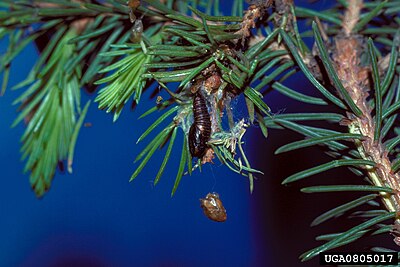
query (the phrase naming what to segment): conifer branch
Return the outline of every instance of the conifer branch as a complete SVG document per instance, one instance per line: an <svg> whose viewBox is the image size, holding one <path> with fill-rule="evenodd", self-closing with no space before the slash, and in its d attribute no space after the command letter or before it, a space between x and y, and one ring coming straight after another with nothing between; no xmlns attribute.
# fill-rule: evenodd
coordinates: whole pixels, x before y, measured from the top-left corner
<svg viewBox="0 0 400 267"><path fill-rule="evenodd" d="M0 59L0 70L3 74L2 95L5 91L13 60L29 44L35 41L40 51L40 56L26 80L16 85L14 89L28 87L14 102L20 104L20 113L14 123L27 122L22 141L22 154L27 160L25 169L31 172L31 184L38 197L49 188L58 163L68 159L68 170L71 170L75 144L89 104L81 111L80 88L93 92L99 88L95 100L99 108L113 113L115 122L130 100L136 105L149 88L154 85L170 94L168 99L157 98L156 104L140 117L145 120L150 113L158 116L141 135L138 141L148 143L135 159L138 164L131 177L131 182L139 176L158 149L167 148L153 183L157 184L174 156L179 159L172 195L176 193L182 177L213 161L215 157L235 173L248 177L251 191L254 187L254 176L262 173L253 168L244 147L246 128L257 123L266 138L270 129L290 130L303 135L304 139L283 146L275 152L280 153L317 145L322 147L334 160L290 175L283 183L291 183L338 167L347 168L360 178L360 184L313 186L301 189L304 193L329 192L375 192L343 204L322 214L311 225L316 225L365 205L369 210L354 211L349 217L359 219L361 223L346 231L318 236L317 240L326 240L324 244L303 254L300 260L309 260L320 252L343 246L364 236L391 232L395 237L395 243L400 244L400 187L399 183L400 155L398 150L400 131L397 126L400 96L399 35L398 0L364 2L360 0L340 1L328 11L319 11L295 6L292 0L254 1L245 10L241 0L234 0L231 14L222 14L217 5L205 0L191 1L189 6L179 1L130 0L82 1L7 1L0 4L5 10L0 10L0 39L8 36L9 44L7 51ZM265 96L274 91L303 103L335 108L333 112L273 114ZM190 130L199 120L210 134L204 142L205 152L194 162ZM310 96L286 85L285 80L302 73L315 88L319 96ZM236 121L232 113L232 99L244 97L248 114ZM301 32L297 24L301 20L313 20L310 30ZM333 123L347 126L346 130L331 130L322 123ZM308 48L303 38L311 36L315 38L314 48ZM193 98L199 95L204 98L205 107L194 107L204 103ZM321 121L318 127L307 125L311 121ZM224 116L228 122L228 128L223 124ZM383 247L375 247L374 251L383 251ZM181 137L181 146L175 145ZM382 200L383 206L375 201Z"/></svg>
<svg viewBox="0 0 400 267"><path fill-rule="evenodd" d="M331 151L329 155L343 159L324 164L292 175L286 179L284 183L295 181L337 166L337 163L342 162L354 166L350 169L359 175L367 174L369 183L378 190L383 204L387 210L396 221L393 230L395 237L395 242L399 244L398 230L399 194L399 178L389 156L392 152L384 146L383 140L392 126L396 115L389 119L383 117L383 108L395 108L398 97L397 87L398 81L394 80L394 64L398 56L399 44L397 40L390 44L392 52L386 56L386 60L379 61L376 52L378 51L373 44L372 39L368 39L368 48L367 50L359 33L375 16L381 12L386 2L373 6L371 11L360 19L364 2L357 0L347 1L346 8L342 22L342 29L337 32L324 33L320 23L317 29L317 24L313 23L313 30L318 50L313 53L321 58L324 68L328 74L330 83L335 87L337 96L347 104L346 119L341 119L340 124L348 126L349 134L356 134L362 137L353 140L356 150L349 150L350 157L332 151L345 148L335 141L326 143ZM276 123L294 129L302 134L316 137L311 139L293 143L280 148L277 152L297 149L298 145L305 146L313 145L318 140L332 140L345 137L347 133L339 134L310 133L306 127L282 121L276 120ZM329 242L302 255L301 260L307 260L313 257L318 253L336 247L337 242L342 245L354 241L354 238L344 242L345 233L337 236ZM310 188L304 188L302 192L321 192L344 191L346 186L334 185L336 186L318 186ZM300 58L293 42L285 33L281 32L291 52L296 58L299 65L304 64L305 60ZM317 88L322 87L308 72L306 65L301 68ZM361 60L363 52L369 54L368 66ZM356 162L361 163L365 171L355 170ZM339 104L332 96L328 95L324 89L320 91ZM387 91L389 79L391 84L391 90ZM333 43L332 45L326 36L332 37ZM314 74L320 80L322 75ZM378 189L385 187L390 191ZM354 233L356 227L348 232ZM372 76L372 81L368 79L368 75ZM368 99L373 96L373 103ZM322 69L312 69L317 72ZM369 161L364 165L362 161ZM394 40L399 39L395 35ZM354 203L359 201L354 199Z"/></svg>
<svg viewBox="0 0 400 267"><path fill-rule="evenodd" d="M31 171L30 180L31 185L36 195L40 198L50 187L58 162L67 159L69 151L73 151L73 144L70 149L76 128L79 129L77 119L81 112L80 105L80 95L79 76L81 71L79 67L75 67L71 73L65 72L65 67L74 51L74 46L68 45L67 42L76 35L76 30L72 29L67 31L55 46L54 49L47 59L42 59L51 67L46 67L41 71L33 76L34 81L27 91L18 98L14 103L21 103L20 108L22 111L15 121L13 126L24 120L27 126L24 134L21 140L23 143L22 149L23 159L27 158L25 171Z"/></svg>

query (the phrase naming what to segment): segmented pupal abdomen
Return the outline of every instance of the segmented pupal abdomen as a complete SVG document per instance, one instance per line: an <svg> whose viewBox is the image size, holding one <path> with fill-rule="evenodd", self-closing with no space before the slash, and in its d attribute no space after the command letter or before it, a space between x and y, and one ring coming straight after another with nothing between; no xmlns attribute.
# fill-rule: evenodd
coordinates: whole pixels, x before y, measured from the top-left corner
<svg viewBox="0 0 400 267"><path fill-rule="evenodd" d="M207 147L207 143L210 138L211 134L211 121L210 116L208 112L205 100L200 93L196 93L193 99L193 110L194 122L190 128L188 137L189 147L190 152L193 157L201 158L206 151Z"/></svg>

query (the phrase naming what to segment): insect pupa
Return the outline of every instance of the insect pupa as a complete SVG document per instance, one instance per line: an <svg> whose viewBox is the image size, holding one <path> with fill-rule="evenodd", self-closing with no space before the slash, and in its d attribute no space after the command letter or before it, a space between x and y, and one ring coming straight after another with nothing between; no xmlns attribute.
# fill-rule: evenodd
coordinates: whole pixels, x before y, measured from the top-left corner
<svg viewBox="0 0 400 267"><path fill-rule="evenodd" d="M189 130L188 138L189 148L192 157L202 158L206 151L208 147L207 142L209 141L211 134L211 121L210 117L204 97L202 96L200 92L196 92L194 96L193 101L193 111L194 121Z"/></svg>
<svg viewBox="0 0 400 267"><path fill-rule="evenodd" d="M204 199L200 199L201 205L203 209L204 214L211 220L218 222L222 222L226 221L227 217L227 214L225 209L217 193L208 193Z"/></svg>

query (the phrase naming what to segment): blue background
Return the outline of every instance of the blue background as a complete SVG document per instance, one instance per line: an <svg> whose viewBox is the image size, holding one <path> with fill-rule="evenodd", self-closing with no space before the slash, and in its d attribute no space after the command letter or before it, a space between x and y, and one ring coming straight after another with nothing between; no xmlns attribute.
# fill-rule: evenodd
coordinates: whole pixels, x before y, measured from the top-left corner
<svg viewBox="0 0 400 267"><path fill-rule="evenodd" d="M0 132L2 172L2 184L0 188L1 218L0 266L133 266L182 266L229 265L244 266L255 262L255 241L257 233L252 224L253 213L250 207L250 196L247 179L232 173L218 163L205 166L201 174L197 171L191 176L184 176L175 196L170 197L181 149L176 144L175 156L158 185L154 187L152 182L165 151L157 153L141 175L132 184L128 181L136 166L132 162L144 144L135 146L137 138L154 118L138 121L137 116L155 103L146 100L146 95L134 114L127 108L116 123L112 123L112 117L97 109L97 104L92 104L86 118L93 126L82 129L77 143L72 175L58 172L53 181L50 191L39 201L30 189L28 174L22 175L23 164L20 160L19 139L25 129L22 124L13 129L9 128L16 115L16 107L10 104L21 92L8 90L0 100ZM203 214L198 200L211 191L219 192L228 212L227 223L216 223L208 220ZM26 76L37 55L35 47L30 46L17 58L12 67L11 86ZM2 53L6 46L4 41L0 47ZM86 102L89 96L84 94L82 103Z"/></svg>

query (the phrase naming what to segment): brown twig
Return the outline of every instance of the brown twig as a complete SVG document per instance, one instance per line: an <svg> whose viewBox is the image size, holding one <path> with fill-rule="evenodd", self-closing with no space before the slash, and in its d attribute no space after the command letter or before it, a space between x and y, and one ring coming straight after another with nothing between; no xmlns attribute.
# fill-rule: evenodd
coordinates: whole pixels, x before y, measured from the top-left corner
<svg viewBox="0 0 400 267"><path fill-rule="evenodd" d="M392 172L390 159L388 157L388 153L381 139L374 141L374 134L376 129L374 120L372 115L373 111L372 107L368 103L368 98L372 85L369 81L368 77L370 72L369 68L361 66L360 61L360 54L364 50L363 41L360 37L353 32L354 27L359 20L360 10L363 4L361 0L350 0L342 22L343 32L334 38L333 59L334 66L340 80L346 90L356 105L362 111L362 116L356 116L351 113L347 113L349 132L364 135L364 139L355 141L356 146L363 159L371 160L376 163L376 167L366 166L368 175L373 184L377 186L386 186L393 189L394 194L381 193L382 200L388 211L393 212L399 212L400 204L400 187L399 183L400 179L399 175Z"/></svg>
<svg viewBox="0 0 400 267"><path fill-rule="evenodd" d="M71 23L71 26L75 29L77 30L78 34L84 31L88 24L93 21L93 18L79 18ZM55 9L59 7L61 5L54 3L48 3L38 2L33 4L37 5L36 6L44 8L53 8ZM72 0L72 2L80 3L84 2L81 0Z"/></svg>
<svg viewBox="0 0 400 267"><path fill-rule="evenodd" d="M344 17L342 21L342 26L345 36L350 36L355 26L359 19L362 6L363 6L363 0L349 0L348 2L348 6L345 12Z"/></svg>
<svg viewBox="0 0 400 267"><path fill-rule="evenodd" d="M250 5L246 11L244 12L243 19L241 25L241 29L235 33L242 36L242 42L243 44L245 39L251 36L251 29L256 27L256 21L261 18L262 18L268 8L269 8L273 1L271 0L268 0L264 1L254 1L254 3Z"/></svg>

